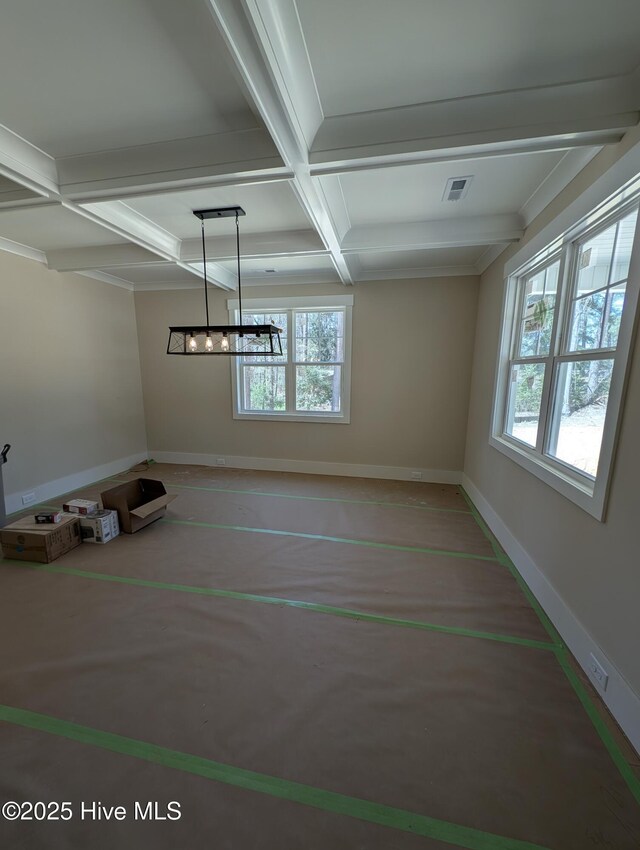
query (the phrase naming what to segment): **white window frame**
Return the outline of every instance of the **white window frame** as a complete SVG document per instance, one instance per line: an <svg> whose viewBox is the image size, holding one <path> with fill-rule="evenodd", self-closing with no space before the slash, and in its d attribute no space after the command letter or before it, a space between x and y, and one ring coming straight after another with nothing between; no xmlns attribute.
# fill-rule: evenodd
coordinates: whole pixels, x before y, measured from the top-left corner
<svg viewBox="0 0 640 850"><path fill-rule="evenodd" d="M241 409L241 384L239 373L242 366L241 358L231 358L233 419L250 420L326 423L350 424L351 368L353 294L343 296L321 296L242 299L243 312L279 312L299 310L308 311L344 310L344 359L341 364L341 410L337 412L311 412L307 413L295 410L295 367L304 364L295 362L295 329L292 322L289 330L288 343L289 356L286 364L287 410L280 412L248 412ZM228 299L227 304L231 324L239 321L239 299Z"/></svg>
<svg viewBox="0 0 640 850"><path fill-rule="evenodd" d="M491 431L489 441L492 446L600 521L604 520L614 458L621 423L630 362L638 321L638 304L640 289L640 214L637 222L626 287L625 300L616 349L600 349L603 359L613 358L614 362L596 479L545 453L553 425L553 384L555 364L593 356L593 351L568 353L558 346L568 333L569 310L574 269L574 243L596 233L631 209L640 200L640 144L627 154L538 234L506 264L500 343L496 373ZM546 363L545 382L540 413L537 444L535 448L505 433L510 373L519 314L520 281L524 275L551 264L557 257L561 259L550 356L535 359Z"/></svg>

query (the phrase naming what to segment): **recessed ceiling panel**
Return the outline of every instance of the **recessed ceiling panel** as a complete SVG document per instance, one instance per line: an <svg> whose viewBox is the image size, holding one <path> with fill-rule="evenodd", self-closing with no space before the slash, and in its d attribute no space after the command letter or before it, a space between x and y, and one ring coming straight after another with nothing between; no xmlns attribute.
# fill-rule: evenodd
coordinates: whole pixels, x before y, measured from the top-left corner
<svg viewBox="0 0 640 850"><path fill-rule="evenodd" d="M79 215L61 206L46 206L42 207L26 207L9 211L0 210L0 236L42 251L99 245L109 245L119 243L124 241L109 230L91 222Z"/></svg>
<svg viewBox="0 0 640 850"><path fill-rule="evenodd" d="M210 188L145 197L126 201L127 205L176 236L183 239L196 238L200 236L200 222L193 214L193 210L232 206L241 206L247 214L240 219L240 233L263 233L271 231L299 230L309 228L309 221L288 183L283 181L232 187ZM205 222L205 231L208 238L235 234L235 218L222 218Z"/></svg>
<svg viewBox="0 0 640 850"><path fill-rule="evenodd" d="M257 123L230 65L227 51L204 1L196 0L99 0L11 0L3 3L0 31L0 122L55 157L254 127Z"/></svg>
<svg viewBox="0 0 640 850"><path fill-rule="evenodd" d="M297 0L301 22L325 116L330 116L499 91L555 84L631 72L638 62L638 34L640 30L640 4L635 0L539 0L524 3L511 0L458 0L444 3L433 0L400 0L394 3L368 0Z"/></svg>
<svg viewBox="0 0 640 850"><path fill-rule="evenodd" d="M564 151L540 153L404 166L345 174L340 177L346 204L352 226L402 221L431 220L471 216L517 213L564 155ZM457 201L443 200L448 178L472 176L464 197Z"/></svg>
<svg viewBox="0 0 640 850"><path fill-rule="evenodd" d="M272 257L241 259L241 273L243 277L256 275L267 278L285 274L307 274L311 272L332 272L335 276L335 269L329 255L319 255L284 257ZM236 262L226 260L219 264L234 274L236 273Z"/></svg>

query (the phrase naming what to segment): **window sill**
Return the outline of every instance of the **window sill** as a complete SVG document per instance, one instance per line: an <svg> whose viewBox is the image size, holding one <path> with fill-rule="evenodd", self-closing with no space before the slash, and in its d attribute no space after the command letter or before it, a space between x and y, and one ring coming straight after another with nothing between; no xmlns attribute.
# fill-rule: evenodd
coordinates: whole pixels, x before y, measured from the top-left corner
<svg viewBox="0 0 640 850"><path fill-rule="evenodd" d="M523 446L502 436L492 435L489 440L490 445L555 490L599 521L604 521L605 495L598 486L598 482L592 482L572 476L569 470L565 472L551 461L531 453Z"/></svg>
<svg viewBox="0 0 640 850"><path fill-rule="evenodd" d="M264 413L260 412L252 413L240 412L234 411L233 418L239 420L245 420L291 422L350 424L350 419L348 415L342 414L329 414L321 415L317 414L285 413Z"/></svg>

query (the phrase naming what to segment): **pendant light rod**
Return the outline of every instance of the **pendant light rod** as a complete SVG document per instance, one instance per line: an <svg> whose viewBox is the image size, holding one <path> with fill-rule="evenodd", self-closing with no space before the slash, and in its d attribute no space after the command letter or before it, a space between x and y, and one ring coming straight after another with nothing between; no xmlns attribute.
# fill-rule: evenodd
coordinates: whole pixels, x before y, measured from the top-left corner
<svg viewBox="0 0 640 850"><path fill-rule="evenodd" d="M236 210L235 220L236 228L237 265L238 286L239 306L240 325L243 326L242 303L241 281L240 258L240 239L239 224L238 211Z"/></svg>
<svg viewBox="0 0 640 850"><path fill-rule="evenodd" d="M202 246L204 270L205 300L207 325L209 325L209 317L208 294L206 260L205 240L204 223L205 219L229 217L235 217L236 229L237 267L240 317L240 326L243 326L242 313L241 278L240 273L240 247L239 224L239 216L243 216L246 214L243 208L239 206L232 206L230 207L221 207L198 210L194 210L193 213L201 222L202 240Z"/></svg>
<svg viewBox="0 0 640 850"><path fill-rule="evenodd" d="M206 255L204 222L204 216L201 220L202 254L203 252L204 280L205 295L206 317L206 324L210 325L209 314L208 291L207 278Z"/></svg>

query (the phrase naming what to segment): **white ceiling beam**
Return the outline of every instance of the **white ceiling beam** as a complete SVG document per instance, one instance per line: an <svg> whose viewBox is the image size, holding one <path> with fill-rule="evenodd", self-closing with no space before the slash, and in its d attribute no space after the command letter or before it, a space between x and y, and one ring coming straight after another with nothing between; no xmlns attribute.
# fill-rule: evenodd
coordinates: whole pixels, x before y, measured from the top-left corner
<svg viewBox="0 0 640 850"><path fill-rule="evenodd" d="M569 151L581 148L591 150L595 147L601 148L606 145L619 143L625 131L606 132L584 135L579 139L562 137L501 142L427 150L357 157L333 160L322 164L311 164L310 172L314 178L326 179L327 177L407 165L433 164L445 162L459 162L505 156L513 156L560 151Z"/></svg>
<svg viewBox="0 0 640 850"><path fill-rule="evenodd" d="M159 258L147 250L137 245L129 243L49 250L46 254L46 261L49 268L61 272L77 272L100 268L116 269L122 267L137 265L166 264L166 261Z"/></svg>
<svg viewBox="0 0 640 850"><path fill-rule="evenodd" d="M123 197L123 192L141 194L151 187L154 191L197 186L200 180L204 185L214 177L234 180L250 177L252 172L264 173L271 169L282 169L283 163L269 134L261 127L246 130L188 138L61 158L57 160L61 190L65 197L77 201L97 200L116 196Z"/></svg>
<svg viewBox="0 0 640 850"><path fill-rule="evenodd" d="M526 228L540 214L557 195L560 188L564 188L602 149L601 147L582 147L568 151L522 206L519 212Z"/></svg>
<svg viewBox="0 0 640 850"><path fill-rule="evenodd" d="M217 262L207 259L206 267L207 269L207 282L220 288L229 291L235 291L237 288L237 279L236 275ZM199 263L192 264L182 261L176 263L179 267L197 276L203 280L204 278L202 259L200 254Z"/></svg>
<svg viewBox="0 0 640 850"><path fill-rule="evenodd" d="M482 274L506 249L509 246L505 244L495 244L488 247L476 261L477 274Z"/></svg>
<svg viewBox="0 0 640 850"><path fill-rule="evenodd" d="M159 251L173 258L180 258L180 239L175 236L133 209L121 201L110 201L102 203L82 204L82 208L102 221L109 223L128 233L130 237L139 240L139 244Z"/></svg>
<svg viewBox="0 0 640 850"><path fill-rule="evenodd" d="M262 0L208 0L212 14L251 96L287 167L293 170L292 188L311 222L318 232L343 283L352 283L348 265L340 250L340 235L326 202L312 180L309 172L308 141L322 115L295 6L292 0L277 0L267 3Z"/></svg>
<svg viewBox="0 0 640 850"><path fill-rule="evenodd" d="M475 265L455 265L435 267L414 267L410 268L404 267L377 269L369 269L363 268L357 263L352 263L354 279L359 282L394 279L420 279L436 277L455 277L478 276L478 271Z"/></svg>
<svg viewBox="0 0 640 850"><path fill-rule="evenodd" d="M46 256L45 252L12 240L0 236L0 250L42 263L46 263Z"/></svg>
<svg viewBox="0 0 640 850"><path fill-rule="evenodd" d="M330 117L323 122L312 145L310 159L313 174L338 173L354 165L371 167L377 163L387 165L405 162L427 161L430 155L446 156L448 152L464 153L464 148L471 147L508 153L511 147L514 151L551 149L608 143L619 140L626 130L638 123L640 99L632 78L628 76L458 98L450 100Z"/></svg>
<svg viewBox="0 0 640 850"><path fill-rule="evenodd" d="M154 183L130 188L117 187L100 189L97 194L85 191L72 193L73 197L83 205L95 203L101 203L111 199L126 201L133 199L162 195L163 196L193 190L211 189L282 182L288 182L295 176L292 170L283 166L274 168L259 169L243 172L231 172L207 177L179 180L174 181L169 185L165 183L158 184Z"/></svg>
<svg viewBox="0 0 640 850"><path fill-rule="evenodd" d="M112 275L96 270L88 271L77 272L84 276L117 286L117 287L125 289L129 291L134 291L134 285L130 282Z"/></svg>
<svg viewBox="0 0 640 850"><path fill-rule="evenodd" d="M300 22L295 0L244 0L244 5L255 35L267 59L300 149L305 152L309 150L324 119L323 113Z"/></svg>
<svg viewBox="0 0 640 850"><path fill-rule="evenodd" d="M99 269L101 277L96 278L109 282L122 279L117 277L117 270L138 266L163 268L173 264L194 276L194 286L200 286L203 275L202 269L182 261L170 261L161 259L153 253L137 245L129 243L52 250L41 256L50 269L61 272L70 272L83 273L91 277L94 270ZM232 291L236 289L236 276L217 263L207 261L207 278L210 283L223 289ZM114 274L103 270L110 269Z"/></svg>
<svg viewBox="0 0 640 850"><path fill-rule="evenodd" d="M364 253L414 250L508 243L518 241L525 231L519 215L496 215L494 216L472 216L460 218L401 223L390 222L383 225L354 226L346 235L342 247L343 253L347 255Z"/></svg>
<svg viewBox="0 0 640 850"><path fill-rule="evenodd" d="M47 197L58 194L58 175L55 159L50 156L3 125L0 125L0 174L23 187L41 196Z"/></svg>
<svg viewBox="0 0 640 850"><path fill-rule="evenodd" d="M19 210L48 207L60 204L59 198L37 196L25 189L23 193L19 190L14 193L0 193L0 212L10 212L15 210ZM8 199L13 195L12 200Z"/></svg>

